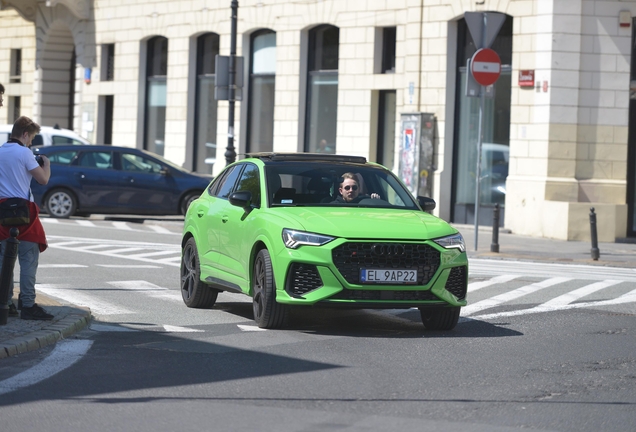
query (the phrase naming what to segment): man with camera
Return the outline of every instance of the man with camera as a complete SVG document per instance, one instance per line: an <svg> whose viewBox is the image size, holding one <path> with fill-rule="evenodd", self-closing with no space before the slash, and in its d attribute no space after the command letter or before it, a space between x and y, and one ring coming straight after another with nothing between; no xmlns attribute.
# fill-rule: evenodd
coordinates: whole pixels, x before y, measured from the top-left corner
<svg viewBox="0 0 636 432"><path fill-rule="evenodd" d="M0 203L10 198L20 198L26 201L29 209L29 223L17 226L20 232L17 238L20 242L18 248L18 257L20 265L20 282L21 318L29 320L50 320L54 317L35 303L35 283L40 251L44 251L47 247L45 233L39 218L39 208L32 200L30 186L32 177L40 184L47 184L51 175L49 159L45 156L41 156L41 161L37 161L30 149L33 139L40 131L40 126L27 117L22 116L14 123L10 139L0 147ZM9 231L12 226L0 226L0 239L2 243L0 253L0 267L2 264L7 240L10 236ZM18 311L12 302L13 292L13 281L11 281L9 293L9 316L18 316Z"/></svg>

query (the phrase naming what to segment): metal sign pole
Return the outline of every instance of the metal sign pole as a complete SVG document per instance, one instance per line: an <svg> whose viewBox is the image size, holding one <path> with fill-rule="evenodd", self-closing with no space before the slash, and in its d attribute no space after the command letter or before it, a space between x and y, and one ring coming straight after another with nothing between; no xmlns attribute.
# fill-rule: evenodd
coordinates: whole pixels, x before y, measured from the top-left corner
<svg viewBox="0 0 636 432"><path fill-rule="evenodd" d="M236 158L236 153L234 145L234 128L235 106L235 72L236 68L235 64L236 54L237 24L237 20L238 0L232 0L231 5L231 43L229 61L229 82L228 91L229 95L228 132L228 145L225 153L226 165L235 162Z"/></svg>
<svg viewBox="0 0 636 432"><path fill-rule="evenodd" d="M478 218L480 203L480 192L481 170L481 159L483 136L483 117L485 98L485 92L483 86L480 90L480 98L479 121L478 133L477 148L476 180L475 210L474 213L474 250L478 251Z"/></svg>

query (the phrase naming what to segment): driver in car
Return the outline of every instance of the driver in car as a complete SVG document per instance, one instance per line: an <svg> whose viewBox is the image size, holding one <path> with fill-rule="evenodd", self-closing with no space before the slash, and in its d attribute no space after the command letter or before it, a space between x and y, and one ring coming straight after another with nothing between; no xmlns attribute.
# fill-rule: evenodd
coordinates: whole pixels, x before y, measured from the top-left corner
<svg viewBox="0 0 636 432"><path fill-rule="evenodd" d="M348 172L342 175L342 181L339 188L340 195L332 203L359 203L361 200L370 198L373 199L379 199L380 195L376 193L370 194L372 195L360 194L360 186L356 174Z"/></svg>

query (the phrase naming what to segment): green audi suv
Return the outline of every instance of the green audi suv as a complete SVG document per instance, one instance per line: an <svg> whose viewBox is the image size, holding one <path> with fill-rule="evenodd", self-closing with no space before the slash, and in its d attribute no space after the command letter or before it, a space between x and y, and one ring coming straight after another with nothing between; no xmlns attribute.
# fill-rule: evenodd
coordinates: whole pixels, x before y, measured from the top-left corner
<svg viewBox="0 0 636 432"><path fill-rule="evenodd" d="M252 296L254 319L261 328L279 328L285 326L290 308L322 306L340 308L400 309L418 308L425 328L433 330L451 330L457 325L461 307L466 305L468 265L464 241L460 233L446 222L429 213L436 205L432 199L413 195L391 171L362 157L303 153L256 153L226 167L188 208L183 229L180 288L185 305L195 308L211 308L222 290Z"/></svg>

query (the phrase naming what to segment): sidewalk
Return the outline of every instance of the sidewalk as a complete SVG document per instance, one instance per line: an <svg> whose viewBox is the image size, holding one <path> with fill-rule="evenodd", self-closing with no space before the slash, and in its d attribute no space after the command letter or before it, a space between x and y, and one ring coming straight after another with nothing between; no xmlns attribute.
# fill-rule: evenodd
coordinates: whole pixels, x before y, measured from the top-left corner
<svg viewBox="0 0 636 432"><path fill-rule="evenodd" d="M76 306L64 305L38 291L36 300L39 305L43 307L55 317L50 321L23 320L18 317L9 317L6 325L0 326L0 359L30 351L36 350L55 343L59 340L70 336L88 326L91 319L91 314L89 309ZM17 288L13 302L17 305Z"/></svg>
<svg viewBox="0 0 636 432"><path fill-rule="evenodd" d="M474 226L453 224L463 235L466 243L469 260L472 258L556 263L607 266L629 268L634 268L636 273L636 243L599 243L600 258L596 260L591 259L591 243L585 242L558 240L517 235L503 229L499 230L499 253L491 252L492 228L480 227L478 235L478 250L474 251ZM0 359L28 351L36 350L73 334L88 326L91 319L90 309L68 305L64 305L38 292L36 301L55 317L52 321L27 321L14 317L9 317L7 325L0 326ZM17 304L17 298L13 302Z"/></svg>
<svg viewBox="0 0 636 432"><path fill-rule="evenodd" d="M478 251L474 247L475 241L474 237L475 231L473 225L451 224L461 233L465 240L467 253L469 258L492 259L526 261L545 262L567 264L593 265L628 268L636 268L636 243L599 243L600 258L594 261L591 257L591 242L556 240L511 234L508 230L500 229L498 242L499 246L499 253L491 252L492 236L492 227L479 227L478 238Z"/></svg>

